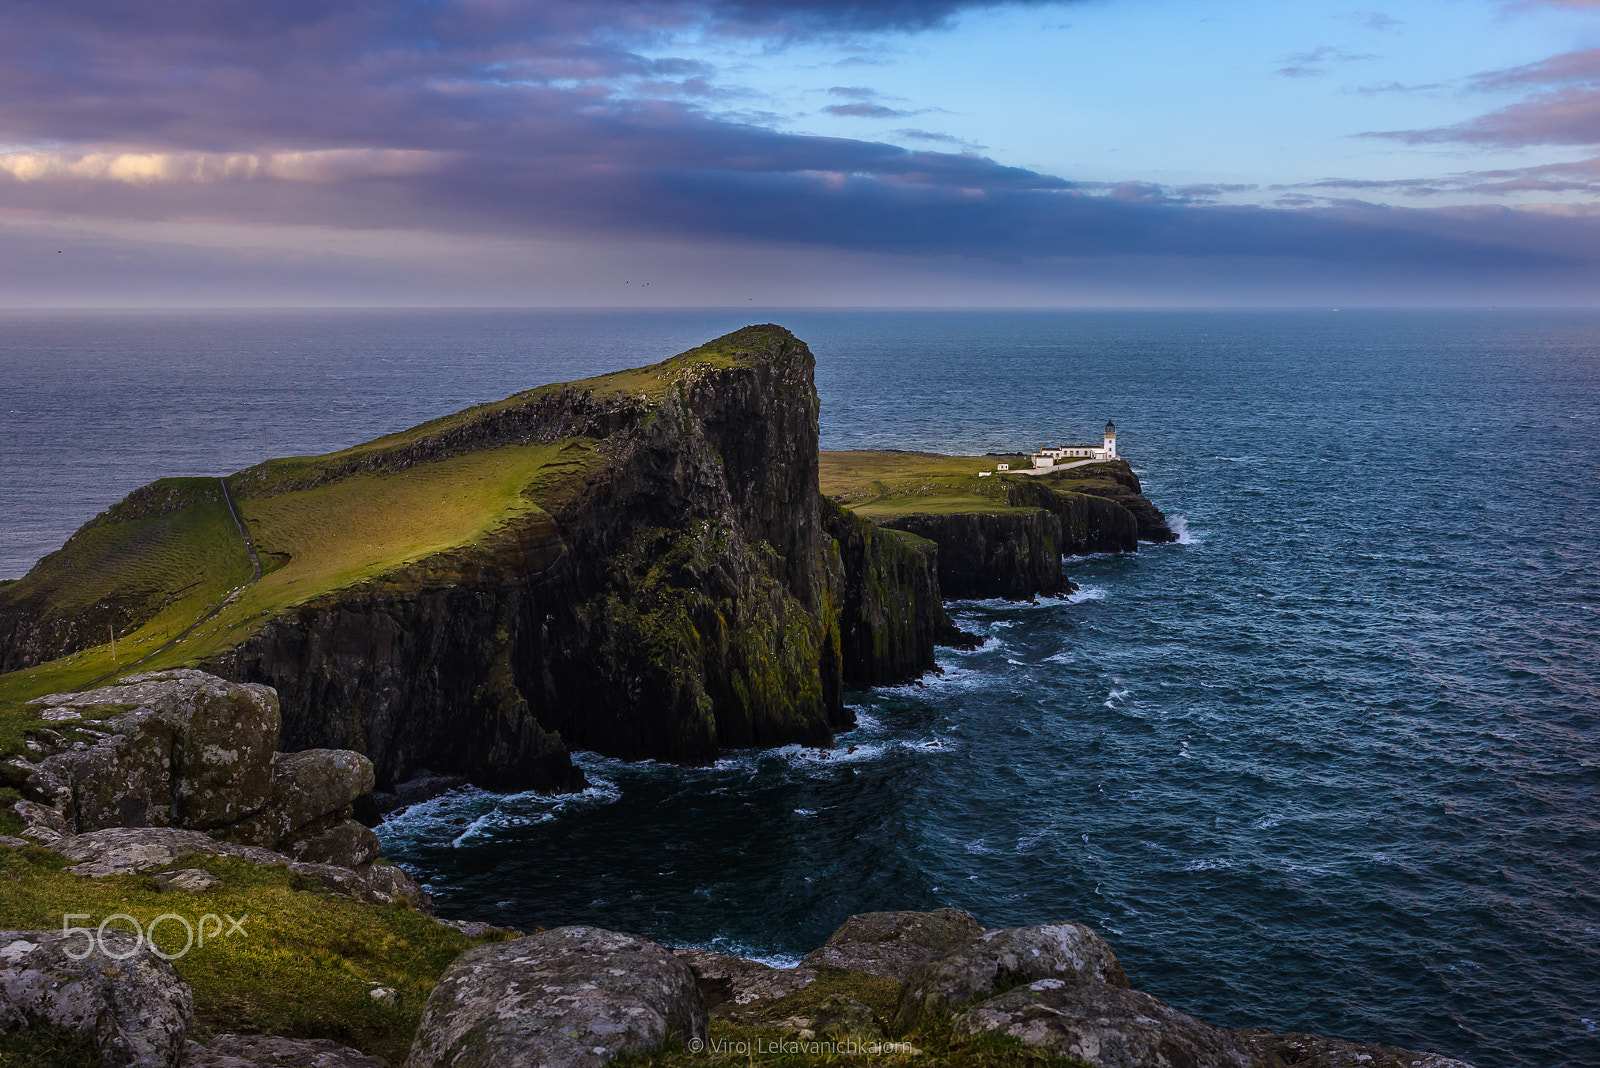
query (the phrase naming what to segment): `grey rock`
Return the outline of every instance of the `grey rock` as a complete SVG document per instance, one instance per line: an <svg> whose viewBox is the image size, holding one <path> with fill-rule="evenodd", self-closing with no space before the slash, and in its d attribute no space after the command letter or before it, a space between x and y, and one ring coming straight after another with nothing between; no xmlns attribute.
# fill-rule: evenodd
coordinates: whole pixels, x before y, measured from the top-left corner
<svg viewBox="0 0 1600 1068"><path fill-rule="evenodd" d="M1088 979L1126 988L1127 979L1110 946L1093 930L1081 924L1066 922L985 932L953 952L923 965L908 978L894 1019L897 1029L907 1031L924 1019L942 1017L961 1005L983 1000L1020 985L1047 978Z"/></svg>
<svg viewBox="0 0 1600 1068"><path fill-rule="evenodd" d="M177 732L171 716L148 709L142 709L105 720L114 733L93 746L52 756L40 762L47 775L65 784L67 796L65 808L73 831L122 826L170 826L174 808L173 779L173 749Z"/></svg>
<svg viewBox="0 0 1600 1068"><path fill-rule="evenodd" d="M182 869L174 872L158 873L153 878L161 892L180 892L195 893L202 892L220 884L221 880L202 869Z"/></svg>
<svg viewBox="0 0 1600 1068"><path fill-rule="evenodd" d="M352 750L313 749L292 753L279 753L274 768L270 800L254 816L231 827L227 836L254 844L276 846L299 831L335 814L344 815L355 800L371 792L375 781L373 765L367 757Z"/></svg>
<svg viewBox="0 0 1600 1068"><path fill-rule="evenodd" d="M830 937L825 945L804 957L800 966L811 968L830 966L854 970L904 981L919 968L932 960L952 953L983 933L984 929L973 917L961 910L947 908L928 912L896 911L853 915Z"/></svg>
<svg viewBox="0 0 1600 1068"><path fill-rule="evenodd" d="M61 807L73 832L132 826L176 826L203 830L237 822L265 806L273 786L273 762L280 724L276 691L261 685L231 683L203 672L186 669L133 676L116 685L74 694L51 695L32 702L56 713L109 706L130 708L99 723L110 733L91 744L59 752L55 746L35 765L21 767L14 761L6 775L21 778L20 789L30 798Z"/></svg>
<svg viewBox="0 0 1600 1068"><path fill-rule="evenodd" d="M222 842L199 831L170 828L108 828L62 838L50 848L77 863L68 870L80 876L94 877L150 871L170 866L189 853L239 857L260 864L288 864L288 858L265 849Z"/></svg>
<svg viewBox="0 0 1600 1068"><path fill-rule="evenodd" d="M237 857L256 864L282 865L329 891L374 904L402 904L431 913L431 900L404 870L390 864L366 863L353 868L302 862L263 848L221 841L202 832L172 828L110 828L63 838L50 847L76 864L67 870L88 877L155 871L172 866L187 853Z"/></svg>
<svg viewBox="0 0 1600 1068"><path fill-rule="evenodd" d="M374 863L364 864L352 869L338 866L292 861L287 864L291 871L319 884L328 891L373 904L402 904L430 914L433 907L431 899L404 870L389 864Z"/></svg>
<svg viewBox="0 0 1600 1068"><path fill-rule="evenodd" d="M188 1042L183 1068L336 1068L387 1068L384 1061L326 1039L295 1039L270 1036L224 1034L216 1037L208 1045Z"/></svg>
<svg viewBox="0 0 1600 1068"><path fill-rule="evenodd" d="M690 967L708 1011L726 1003L740 1006L780 998L804 989L817 978L817 969L806 967L780 969L758 962L729 956L706 950L688 947L674 948L671 952Z"/></svg>
<svg viewBox="0 0 1600 1068"><path fill-rule="evenodd" d="M173 1068L179 1063L193 1015L192 993L170 964L152 952L147 944L129 933L108 929L97 938L54 931L0 931L0 1030L43 1028L93 1035L104 1065L114 1068Z"/></svg>
<svg viewBox="0 0 1600 1068"><path fill-rule="evenodd" d="M826 1036L877 1039L885 1037L883 1026L870 1007L861 1002L846 996L835 994L825 998L809 1019L791 1021L799 1025L796 1029L800 1038L809 1039Z"/></svg>
<svg viewBox="0 0 1600 1068"><path fill-rule="evenodd" d="M590 927L564 927L511 941L472 948L451 964L429 998L407 1062L408 1068L513 1068L529 1065L557 1068L597 1068L619 1054L657 1049L671 1033L689 1041L706 1038L707 1014L689 967L662 947L644 939Z"/></svg>
<svg viewBox="0 0 1600 1068"><path fill-rule="evenodd" d="M1277 1068L1246 1049L1232 1033L1211 1027L1142 992L1090 980L1044 979L979 1003L954 1017L955 1032L973 1034L998 1032L1062 1056L1075 1057L1096 1068Z"/></svg>
<svg viewBox="0 0 1600 1068"><path fill-rule="evenodd" d="M509 928L501 927L481 921L452 920L435 917L435 922L453 928L470 938L479 938L492 933L504 934L511 937L520 937L522 932Z"/></svg>
<svg viewBox="0 0 1600 1068"><path fill-rule="evenodd" d="M336 865L353 868L378 858L382 846L376 834L366 826L352 819L346 819L314 834L286 844L284 850L298 860L311 863Z"/></svg>
<svg viewBox="0 0 1600 1068"><path fill-rule="evenodd" d="M1467 1062L1434 1053L1421 1053L1404 1049L1302 1034L1277 1034L1258 1029L1247 1029L1233 1033L1243 1048L1269 1066L1291 1065L1295 1068L1473 1068Z"/></svg>
<svg viewBox="0 0 1600 1068"><path fill-rule="evenodd" d="M0 835L0 846L4 846L12 849L20 849L24 848L31 843L24 839L6 835Z"/></svg>
<svg viewBox="0 0 1600 1068"><path fill-rule="evenodd" d="M47 845L56 842L69 833L68 823L63 815L55 809L33 801L21 800L13 804L13 810L23 822L25 826L23 835Z"/></svg>

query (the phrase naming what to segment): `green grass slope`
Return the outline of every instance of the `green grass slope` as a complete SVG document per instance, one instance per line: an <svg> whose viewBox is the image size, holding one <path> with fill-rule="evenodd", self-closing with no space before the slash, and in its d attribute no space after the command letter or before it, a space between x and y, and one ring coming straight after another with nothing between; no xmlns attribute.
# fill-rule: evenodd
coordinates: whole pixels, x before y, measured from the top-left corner
<svg viewBox="0 0 1600 1068"><path fill-rule="evenodd" d="M891 451L825 451L821 453L819 482L822 493L861 515L871 518L910 513L1005 512L1028 510L1009 506L1005 475L979 476L980 471L995 471L996 456L950 456L927 453ZM1026 460L1018 456L999 459L1018 467Z"/></svg>

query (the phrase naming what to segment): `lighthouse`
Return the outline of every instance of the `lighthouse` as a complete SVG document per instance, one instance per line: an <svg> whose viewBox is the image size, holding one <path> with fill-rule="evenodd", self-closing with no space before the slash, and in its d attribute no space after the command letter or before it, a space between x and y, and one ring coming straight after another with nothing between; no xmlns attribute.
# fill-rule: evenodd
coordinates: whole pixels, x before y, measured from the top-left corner
<svg viewBox="0 0 1600 1068"><path fill-rule="evenodd" d="M1117 458L1116 437L1115 427L1113 421L1108 421L1105 427L1103 442L1103 458L1108 460Z"/></svg>

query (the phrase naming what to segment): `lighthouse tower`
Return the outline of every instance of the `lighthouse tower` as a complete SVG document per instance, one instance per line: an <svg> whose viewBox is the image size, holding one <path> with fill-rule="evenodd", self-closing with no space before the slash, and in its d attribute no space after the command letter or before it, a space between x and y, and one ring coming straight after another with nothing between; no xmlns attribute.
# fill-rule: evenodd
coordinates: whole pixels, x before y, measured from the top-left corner
<svg viewBox="0 0 1600 1068"><path fill-rule="evenodd" d="M1105 459L1117 459L1116 433L1114 423L1108 420L1105 428L1103 440L1103 454Z"/></svg>

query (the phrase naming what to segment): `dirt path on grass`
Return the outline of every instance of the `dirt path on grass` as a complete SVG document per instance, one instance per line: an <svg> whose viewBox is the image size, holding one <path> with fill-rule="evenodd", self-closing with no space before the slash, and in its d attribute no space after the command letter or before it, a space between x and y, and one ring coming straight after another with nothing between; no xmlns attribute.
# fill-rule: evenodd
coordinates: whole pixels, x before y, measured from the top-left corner
<svg viewBox="0 0 1600 1068"><path fill-rule="evenodd" d="M118 667L73 691L80 692L90 689L127 672L168 650L185 639L231 604L263 576L258 554L236 508L225 478L219 478L225 501L252 563L253 573L251 580L232 591L216 606L179 634L156 649L125 666Z"/></svg>

